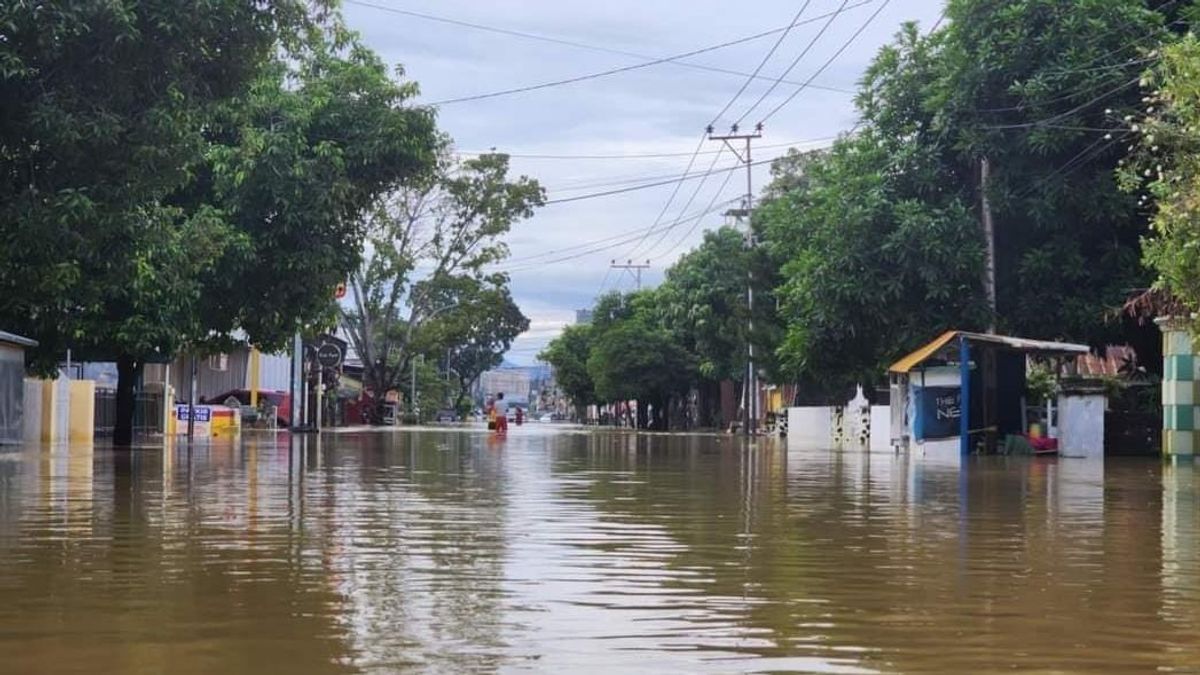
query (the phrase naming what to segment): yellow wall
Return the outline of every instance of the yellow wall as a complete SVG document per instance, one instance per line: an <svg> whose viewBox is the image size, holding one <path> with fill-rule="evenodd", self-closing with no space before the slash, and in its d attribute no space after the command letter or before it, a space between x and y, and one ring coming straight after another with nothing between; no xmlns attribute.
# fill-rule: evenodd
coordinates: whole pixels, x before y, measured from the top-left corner
<svg viewBox="0 0 1200 675"><path fill-rule="evenodd" d="M62 401L56 395L56 380L44 379L42 383L42 400L41 441L51 443L67 439L59 437L56 421L63 413L59 408Z"/></svg>
<svg viewBox="0 0 1200 675"><path fill-rule="evenodd" d="M95 382L88 380L71 380L70 384L69 413L69 440L74 441L83 441L90 442L94 439L95 416L94 408L95 404Z"/></svg>

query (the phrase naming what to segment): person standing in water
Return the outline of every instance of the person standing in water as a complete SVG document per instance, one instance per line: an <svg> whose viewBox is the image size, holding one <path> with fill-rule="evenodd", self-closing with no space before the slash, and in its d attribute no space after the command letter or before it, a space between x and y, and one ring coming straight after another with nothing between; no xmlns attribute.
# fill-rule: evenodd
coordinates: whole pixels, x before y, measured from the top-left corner
<svg viewBox="0 0 1200 675"><path fill-rule="evenodd" d="M496 397L493 407L496 419L496 431L499 435L507 432L507 403L504 399L504 392L499 392Z"/></svg>

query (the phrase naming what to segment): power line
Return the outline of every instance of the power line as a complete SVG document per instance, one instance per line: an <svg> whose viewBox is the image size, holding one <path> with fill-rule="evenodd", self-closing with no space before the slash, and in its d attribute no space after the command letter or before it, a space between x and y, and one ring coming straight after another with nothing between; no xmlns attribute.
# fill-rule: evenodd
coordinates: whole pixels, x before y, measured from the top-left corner
<svg viewBox="0 0 1200 675"><path fill-rule="evenodd" d="M650 159L688 157L692 154L687 152L665 153L619 154L544 154L510 153L497 150L490 150L485 152L475 151L459 151L455 154L466 156L475 156L499 153L504 154L512 158L558 160L613 160L636 159ZM764 149L770 149L814 143L820 143L835 140L838 136L830 136L759 146ZM724 150L710 150L697 153L701 155L716 154Z"/></svg>
<svg viewBox="0 0 1200 675"><path fill-rule="evenodd" d="M649 181L655 181L703 175L701 171L693 174L682 174L678 173L664 174L645 174L616 176L609 178L568 183L554 186L548 188L549 192L557 194L561 192L573 192L581 190L589 190L602 187L608 187L642 183ZM698 153L700 154L721 154L718 152ZM783 147L777 145L763 147ZM792 148L796 146L786 146Z"/></svg>
<svg viewBox="0 0 1200 675"><path fill-rule="evenodd" d="M501 28L381 5L363 0L346 0L347 4L357 5L395 14L505 35L599 52L646 60L653 60L657 57L639 53L549 36ZM749 73L720 67L677 60L668 63L675 66L741 77L746 77ZM812 88L851 95L855 94L854 90L824 85L811 85ZM777 28L762 37L783 31L787 28ZM876 0L866 0L858 5L870 4Z"/></svg>
<svg viewBox="0 0 1200 675"><path fill-rule="evenodd" d="M990 130L1024 129L1048 125L1064 118L1068 117L1134 85L1140 81L1140 76L1125 82L1117 87L1071 109L1044 119L1026 123L999 125L984 125L979 128Z"/></svg>
<svg viewBox="0 0 1200 675"><path fill-rule="evenodd" d="M487 99L566 85L632 71L671 62L749 42L786 30L785 27L775 29L714 45L670 56L655 59L641 63L559 80L492 92L437 101L427 104L431 106L446 105ZM829 15L826 14L801 23L809 23ZM859 5L868 4L879 0L863 0ZM891 0L884 0L885 4Z"/></svg>
<svg viewBox="0 0 1200 675"><path fill-rule="evenodd" d="M795 15L785 31L781 34L775 43L731 99L711 121L710 125L716 124L756 78L770 60L798 22L811 3L811 0L806 0L799 10Z"/></svg>
<svg viewBox="0 0 1200 675"><path fill-rule="evenodd" d="M1022 191L1015 195L1015 199L1021 199L1030 195L1056 177L1063 178L1091 161L1109 149L1115 144L1121 141L1122 137L1114 137L1110 139L1100 137L1071 158L1062 165Z"/></svg>
<svg viewBox="0 0 1200 675"><path fill-rule="evenodd" d="M693 152L685 173L686 174L694 163L705 141L711 134L712 126L741 96L752 81L775 53L783 40L798 23L809 3L807 0L795 16L784 32L760 62L759 66L738 91L732 96L713 121L708 124L706 133L702 135L699 142ZM652 231L662 220L669 209L680 189L685 178L681 177L667 202L650 228L629 254L631 259L635 250L640 248ZM719 151L685 206L680 211L680 219L694 200L714 171L720 155ZM833 16L843 11L848 0L843 0L842 6ZM667 230L668 231L679 225L679 217ZM745 160L747 171L750 171L749 158Z"/></svg>
<svg viewBox="0 0 1200 675"><path fill-rule="evenodd" d="M676 180L662 180L657 183L649 183L642 185L636 185L616 190L607 190L603 192L595 192L575 197L564 197L560 199L547 199L546 205L555 204L563 204L571 202L580 202L584 199L593 199L601 197L610 197L614 195L622 195L626 192L635 192L639 190L648 190L652 187L659 187L676 183ZM750 166L762 166L779 159L779 157L772 157L772 159L752 162ZM724 173L734 171L743 167L734 167L722 169L716 169L715 173ZM688 177L681 180L692 180L703 177L704 174L692 174Z"/></svg>
<svg viewBox="0 0 1200 675"><path fill-rule="evenodd" d="M702 176L704 172L699 171L691 174L679 174L681 173L630 176L623 178L617 178L595 181L587 181L548 188L550 192L572 192L582 190L642 183L650 181L685 178L696 176Z"/></svg>
<svg viewBox="0 0 1200 675"><path fill-rule="evenodd" d="M535 263L526 264L507 269L495 270L499 272L508 273L540 268L547 265L570 261L626 245L642 234L640 229L636 233L606 246L599 246L580 252L548 260L539 261ZM690 222L694 219L701 218L711 214L714 210L718 210L741 199L739 198L718 204L716 208L694 214L682 220L682 222Z"/></svg>
<svg viewBox="0 0 1200 675"><path fill-rule="evenodd" d="M662 236L664 236L679 224L679 220L687 211L705 185L709 177L712 175L721 155L717 153L707 170L686 203L681 207L679 215L674 222L663 231ZM632 259L636 252L643 245L650 235L650 231L648 229L646 233L642 238L626 255Z"/></svg>
<svg viewBox="0 0 1200 675"><path fill-rule="evenodd" d="M1094 85L1089 84L1048 100L1026 101L1018 105L987 108L979 108L971 111L975 113L1016 112L1023 111L1034 107L1051 105L1057 103L1070 100L1083 95L1096 93L1097 89ZM1093 70L1114 69L1149 62L1154 59L1136 59L1120 64L1114 64L1094 69L1085 69L1078 72L1089 72Z"/></svg>
<svg viewBox="0 0 1200 675"><path fill-rule="evenodd" d="M846 10L849 0L844 0L839 7L827 20L818 32L812 38L801 52L791 63L779 78L775 79L767 90L736 120L735 124L739 125L767 98L772 94L779 85L811 50L820 39L828 30L837 16Z"/></svg>
<svg viewBox="0 0 1200 675"><path fill-rule="evenodd" d="M892 0L883 0L876 10L842 46L802 85L761 119L758 124L763 124L777 113L810 85L813 80L822 73L855 41L889 4Z"/></svg>
<svg viewBox="0 0 1200 675"><path fill-rule="evenodd" d="M681 246L695 231L702 221L697 219L684 235L675 242L670 249L659 255L653 257L665 259ZM711 212L713 209L717 199L723 194L734 174L730 172L716 192L706 209ZM655 250L665 237L666 233L651 247L650 251Z"/></svg>

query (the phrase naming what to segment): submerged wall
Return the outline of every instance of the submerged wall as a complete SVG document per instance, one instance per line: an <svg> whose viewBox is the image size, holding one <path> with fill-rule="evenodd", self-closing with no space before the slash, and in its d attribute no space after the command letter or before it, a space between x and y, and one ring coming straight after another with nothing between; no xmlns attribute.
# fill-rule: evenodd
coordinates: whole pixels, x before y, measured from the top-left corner
<svg viewBox="0 0 1200 675"><path fill-rule="evenodd" d="M24 351L21 347L0 343L0 444L15 444L21 441L23 433L24 386Z"/></svg>

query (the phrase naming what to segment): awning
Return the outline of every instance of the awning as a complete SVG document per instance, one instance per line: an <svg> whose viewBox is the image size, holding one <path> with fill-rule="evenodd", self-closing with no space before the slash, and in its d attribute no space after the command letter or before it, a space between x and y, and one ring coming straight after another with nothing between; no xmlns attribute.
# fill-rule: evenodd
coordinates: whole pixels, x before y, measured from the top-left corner
<svg viewBox="0 0 1200 675"><path fill-rule="evenodd" d="M4 344L4 343L22 347L35 347L39 344L37 341L7 332L0 331L0 344Z"/></svg>
<svg viewBox="0 0 1200 675"><path fill-rule="evenodd" d="M898 361L889 368L888 372L894 374L906 374L916 367L933 357L957 338L963 337L972 343L980 343L1014 351L1047 355L1073 355L1086 354L1091 351L1087 345L1028 339L1016 337L951 330L944 333L931 342Z"/></svg>

